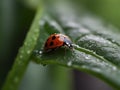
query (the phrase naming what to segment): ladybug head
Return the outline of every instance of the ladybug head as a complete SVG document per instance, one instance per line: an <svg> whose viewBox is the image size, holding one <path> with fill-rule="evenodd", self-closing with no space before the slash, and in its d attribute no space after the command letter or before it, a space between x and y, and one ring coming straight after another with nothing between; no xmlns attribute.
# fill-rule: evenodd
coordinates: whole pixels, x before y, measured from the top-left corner
<svg viewBox="0 0 120 90"><path fill-rule="evenodd" d="M73 47L72 43L65 42L67 43L65 45L69 47L71 50Z"/></svg>
<svg viewBox="0 0 120 90"><path fill-rule="evenodd" d="M64 39L64 45L70 48L71 50L73 48L72 41L68 39Z"/></svg>

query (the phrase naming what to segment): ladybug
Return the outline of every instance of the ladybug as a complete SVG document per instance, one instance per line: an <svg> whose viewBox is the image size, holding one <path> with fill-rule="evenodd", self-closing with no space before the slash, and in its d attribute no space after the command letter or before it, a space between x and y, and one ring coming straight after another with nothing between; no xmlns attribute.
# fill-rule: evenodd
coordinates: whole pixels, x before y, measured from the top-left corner
<svg viewBox="0 0 120 90"><path fill-rule="evenodd" d="M71 49L73 49L73 47L72 42L68 36L61 34L55 34L57 33L50 35L45 43L44 48L44 52L49 52L54 50L63 46L65 46Z"/></svg>

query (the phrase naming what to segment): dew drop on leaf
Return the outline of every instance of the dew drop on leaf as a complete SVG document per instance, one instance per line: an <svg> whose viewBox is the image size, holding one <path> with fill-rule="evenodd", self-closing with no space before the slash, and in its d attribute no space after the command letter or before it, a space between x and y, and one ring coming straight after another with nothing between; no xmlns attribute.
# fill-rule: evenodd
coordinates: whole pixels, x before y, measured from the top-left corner
<svg viewBox="0 0 120 90"><path fill-rule="evenodd" d="M41 50L34 50L33 53L34 55L38 56L42 57L41 56L43 53L43 51Z"/></svg>
<svg viewBox="0 0 120 90"><path fill-rule="evenodd" d="M14 80L15 84L16 83L19 81L18 77L15 77Z"/></svg>
<svg viewBox="0 0 120 90"><path fill-rule="evenodd" d="M30 54L30 50L29 51L28 49L27 54Z"/></svg>
<svg viewBox="0 0 120 90"><path fill-rule="evenodd" d="M87 57L86 55L85 59L89 59L88 55Z"/></svg>
<svg viewBox="0 0 120 90"><path fill-rule="evenodd" d="M66 64L69 66L73 65L72 64L72 61L70 61Z"/></svg>
<svg viewBox="0 0 120 90"><path fill-rule="evenodd" d="M117 69L114 65L113 70L117 70Z"/></svg>
<svg viewBox="0 0 120 90"><path fill-rule="evenodd" d="M22 57L24 56L20 55L20 59L24 58Z"/></svg>

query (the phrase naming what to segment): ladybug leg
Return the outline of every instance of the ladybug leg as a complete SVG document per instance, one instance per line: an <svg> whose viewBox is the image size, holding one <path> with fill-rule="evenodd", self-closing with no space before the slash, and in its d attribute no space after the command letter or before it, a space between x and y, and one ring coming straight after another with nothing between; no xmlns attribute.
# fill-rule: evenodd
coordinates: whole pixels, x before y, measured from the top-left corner
<svg viewBox="0 0 120 90"><path fill-rule="evenodd" d="M53 48L49 51L54 51L58 49L60 47L55 47L57 48Z"/></svg>
<svg viewBox="0 0 120 90"><path fill-rule="evenodd" d="M54 51L58 49L58 47L54 48L51 50Z"/></svg>
<svg viewBox="0 0 120 90"><path fill-rule="evenodd" d="M66 48L67 46L65 42L64 42L62 46L65 46L65 50L64 57L66 54Z"/></svg>
<svg viewBox="0 0 120 90"><path fill-rule="evenodd" d="M47 49L49 50L45 50L45 53L51 52L53 50L51 49Z"/></svg>

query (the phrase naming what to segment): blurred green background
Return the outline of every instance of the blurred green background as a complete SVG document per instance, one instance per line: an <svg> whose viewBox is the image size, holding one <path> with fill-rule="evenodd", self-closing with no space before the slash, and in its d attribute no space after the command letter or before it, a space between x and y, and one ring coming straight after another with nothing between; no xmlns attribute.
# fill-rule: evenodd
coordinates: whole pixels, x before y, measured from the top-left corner
<svg viewBox="0 0 120 90"><path fill-rule="evenodd" d="M42 5L41 0L15 0L0 0L0 88L1 88L4 82L7 75L13 64L15 58L17 54L19 48L23 43L23 42L31 24L35 14L37 6ZM53 65L52 67L46 66L44 67L40 65L37 65L32 62L31 62L26 72L19 88L19 90L68 90L81 90L88 90L88 88L91 88L92 90L96 90L96 88L101 88L101 90L110 90L111 88L99 80L90 76L85 74L86 73L79 72L75 70L72 70L61 67L56 67L55 69ZM119 28L120 28L120 9L119 11L120 5L120 0L69 0L67 1L71 1L79 6L80 5L87 9L88 11L92 12L102 18L109 23L113 24L114 25ZM51 0L51 3L54 3L54 0ZM68 86L65 85L65 83L68 83ZM58 83L53 83L56 82Z"/></svg>

